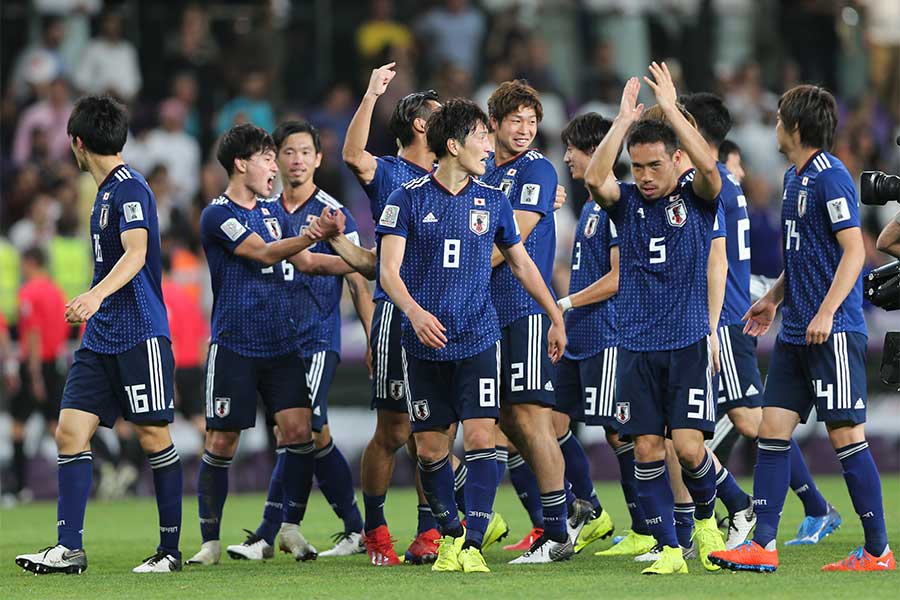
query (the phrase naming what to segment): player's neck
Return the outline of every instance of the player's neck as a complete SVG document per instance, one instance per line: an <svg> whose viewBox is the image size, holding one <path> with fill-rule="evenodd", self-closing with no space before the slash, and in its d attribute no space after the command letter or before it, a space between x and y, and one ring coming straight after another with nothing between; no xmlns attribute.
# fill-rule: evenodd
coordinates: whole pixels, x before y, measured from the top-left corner
<svg viewBox="0 0 900 600"><path fill-rule="evenodd" d="M431 171L434 163L434 155L423 142L415 141L408 146L403 147L398 151L398 156L418 166L427 171Z"/></svg>
<svg viewBox="0 0 900 600"><path fill-rule="evenodd" d="M786 155L790 163L794 165L797 173L798 173L805 168L809 161L816 153L820 152L821 149L802 146L798 146L797 148L787 153Z"/></svg>
<svg viewBox="0 0 900 600"><path fill-rule="evenodd" d="M224 192L227 197L233 202L244 208L251 209L256 205L256 194L240 181L230 180L228 186Z"/></svg>
<svg viewBox="0 0 900 600"><path fill-rule="evenodd" d="M113 170L124 163L120 154L105 156L91 155L88 161L88 170L95 181L98 187L102 184Z"/></svg>
<svg viewBox="0 0 900 600"><path fill-rule="evenodd" d="M285 208L292 212L306 203L312 196L316 189L316 185L311 176L306 182L296 187L292 187L290 183L283 181L282 201Z"/></svg>
<svg viewBox="0 0 900 600"><path fill-rule="evenodd" d="M517 151L515 152L500 143L495 143L495 158L494 162L497 166L505 163L522 153L522 151Z"/></svg>
<svg viewBox="0 0 900 600"><path fill-rule="evenodd" d="M464 188L468 184L471 174L460 166L457 161L446 160L439 161L437 169L433 175L437 182L452 194L456 194Z"/></svg>

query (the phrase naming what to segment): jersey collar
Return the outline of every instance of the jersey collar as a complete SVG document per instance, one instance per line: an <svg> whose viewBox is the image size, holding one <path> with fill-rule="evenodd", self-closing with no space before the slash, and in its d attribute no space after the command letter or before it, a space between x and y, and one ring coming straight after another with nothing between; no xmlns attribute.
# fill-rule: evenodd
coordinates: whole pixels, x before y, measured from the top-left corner
<svg viewBox="0 0 900 600"><path fill-rule="evenodd" d="M532 150L532 148L527 148L521 152L511 157L502 163L498 163L496 160L496 151L494 154L494 160L495 168L499 168L504 166L513 162L528 152Z"/></svg>
<svg viewBox="0 0 900 600"><path fill-rule="evenodd" d="M820 149L813 153L809 158L805 164L799 169L795 169L795 174L799 175L807 170L812 163L814 159L825 151Z"/></svg>
<svg viewBox="0 0 900 600"><path fill-rule="evenodd" d="M298 206L293 212L285 205L284 200L284 194L282 191L279 195L278 200L285 212L289 214L293 214L300 210L311 200L319 193L320 189L317 185L313 191L311 195L298 205Z"/></svg>
<svg viewBox="0 0 900 600"><path fill-rule="evenodd" d="M101 188L109 183L115 175L123 171L127 171L127 163L121 163L112 169L109 174L105 177L103 181L98 187L98 189Z"/></svg>
<svg viewBox="0 0 900 600"><path fill-rule="evenodd" d="M438 181L436 177L432 174L431 179L436 186L442 191L447 194L453 197L458 197L464 194L469 188L472 184L473 177L470 175L466 183L460 191L454 194L442 184Z"/></svg>
<svg viewBox="0 0 900 600"><path fill-rule="evenodd" d="M433 172L433 167L432 169L428 169L404 157L397 155L398 159L408 164L414 169L418 171L422 174L425 174Z"/></svg>

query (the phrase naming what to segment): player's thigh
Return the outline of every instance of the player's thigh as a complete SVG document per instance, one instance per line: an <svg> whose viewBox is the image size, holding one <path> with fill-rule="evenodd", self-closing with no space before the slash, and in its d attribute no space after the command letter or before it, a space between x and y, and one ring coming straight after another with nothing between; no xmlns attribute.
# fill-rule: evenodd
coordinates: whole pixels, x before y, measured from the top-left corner
<svg viewBox="0 0 900 600"><path fill-rule="evenodd" d="M425 431L438 430L444 432L450 424L462 420L453 401L453 363L423 360L408 353L403 348L402 353L406 382L406 396L412 432L416 434ZM445 442L444 451L447 447Z"/></svg>
<svg viewBox="0 0 900 600"><path fill-rule="evenodd" d="M306 361L295 352L267 359L257 367L259 374L257 384L259 393L268 414L272 415L287 443L297 443L298 436L305 440L309 437L311 414L311 397L306 374Z"/></svg>
<svg viewBox="0 0 900 600"><path fill-rule="evenodd" d="M238 431L255 426L257 403L258 360L240 355L219 344L212 344L208 352L205 383L205 412L207 429L219 431Z"/></svg>
<svg viewBox="0 0 900 600"><path fill-rule="evenodd" d="M756 356L756 339L743 333L740 326L719 327L720 355L721 370L718 377L718 412L729 412L736 407L759 408L763 403L763 389Z"/></svg>
<svg viewBox="0 0 900 600"><path fill-rule="evenodd" d="M865 357L867 340L862 334L850 332L839 332L831 335L825 343L807 347L807 368L810 374L812 390L814 394L818 420L835 424L858 424L865 423L867 398Z"/></svg>
<svg viewBox="0 0 900 600"><path fill-rule="evenodd" d="M123 353L116 356L116 362L122 384L119 399L122 415L126 420L136 424L148 424L171 423L174 418L174 360L170 341L162 336L145 340Z"/></svg>
<svg viewBox="0 0 900 600"><path fill-rule="evenodd" d="M122 384L116 363L116 356L101 354L85 348L80 348L75 353L73 363L68 373L60 405L61 413L66 409L72 409L97 415L101 426L112 428L121 413L120 404L118 400Z"/></svg>
<svg viewBox="0 0 900 600"><path fill-rule="evenodd" d="M559 436L560 434L556 426L562 427L564 422L567 426L570 420L577 421L585 421L585 407L582 397L582 388L579 367L580 361L564 357L556 364L555 395L556 399L553 409L554 428Z"/></svg>
<svg viewBox="0 0 900 600"><path fill-rule="evenodd" d="M758 432L762 417L762 407L735 407L728 411L727 415L727 419L732 422L735 428L745 437L752 439L758 437Z"/></svg>
<svg viewBox="0 0 900 600"><path fill-rule="evenodd" d="M541 313L520 318L503 328L501 343L501 392L503 405L522 404L535 404L551 407L555 404L556 399L554 391L555 366L549 358L547 337L550 325L549 318Z"/></svg>
<svg viewBox="0 0 900 600"><path fill-rule="evenodd" d="M401 314L392 303L385 301L378 301L375 308L370 337L373 365L372 390L372 408L378 410L382 409L405 413L407 409L406 395L401 352Z"/></svg>
<svg viewBox="0 0 900 600"><path fill-rule="evenodd" d="M607 347L600 353L579 362L580 377L582 385L583 404L586 424L590 425L616 429L623 424L629 415L624 406L620 406L616 399L618 349L614 347Z"/></svg>
<svg viewBox="0 0 900 600"><path fill-rule="evenodd" d="M312 416L312 431L321 432L328 422L328 394L341 358L335 351L321 351L303 359L306 372L305 376L311 402Z"/></svg>
<svg viewBox="0 0 900 600"><path fill-rule="evenodd" d="M707 340L705 338L689 346L670 353L667 382L668 386L666 397L667 425L669 430L680 429L700 430L707 437L713 437L716 421L716 402L710 352Z"/></svg>
<svg viewBox="0 0 900 600"><path fill-rule="evenodd" d="M780 340L776 340L771 356L765 384L763 419L760 426L760 436L765 437L763 429L772 430L776 428L775 424L785 420L777 416L779 412L773 412L767 417L768 408L776 408L796 413L800 421L805 423L814 404L811 383L808 379L806 347L785 343Z"/></svg>
<svg viewBox="0 0 900 600"><path fill-rule="evenodd" d="M615 416L620 436L624 439L632 439L638 436L664 436L666 429L666 414L664 409L666 361L667 353L655 352L634 352L619 347L616 369L616 403Z"/></svg>

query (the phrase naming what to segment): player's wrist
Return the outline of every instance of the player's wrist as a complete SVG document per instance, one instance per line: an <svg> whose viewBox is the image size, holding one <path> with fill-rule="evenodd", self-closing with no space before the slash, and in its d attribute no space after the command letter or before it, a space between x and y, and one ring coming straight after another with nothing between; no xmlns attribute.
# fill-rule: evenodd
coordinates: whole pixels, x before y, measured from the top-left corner
<svg viewBox="0 0 900 600"><path fill-rule="evenodd" d="M570 295L562 298L558 299L557 304L561 311L564 316L569 310L572 310L573 306L572 301Z"/></svg>

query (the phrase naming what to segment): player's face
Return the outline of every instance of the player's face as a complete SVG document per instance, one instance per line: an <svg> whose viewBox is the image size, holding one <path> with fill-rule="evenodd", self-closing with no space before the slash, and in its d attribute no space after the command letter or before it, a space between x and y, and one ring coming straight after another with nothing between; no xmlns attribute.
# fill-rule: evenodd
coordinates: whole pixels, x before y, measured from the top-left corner
<svg viewBox="0 0 900 600"><path fill-rule="evenodd" d="M277 165L284 183L293 187L299 187L309 181L314 175L315 171L321 164L322 154L316 152L312 136L306 132L300 132L289 135L283 142L278 152L277 159Z"/></svg>
<svg viewBox="0 0 900 600"><path fill-rule="evenodd" d="M800 138L798 134L788 132L780 116L780 112L776 112L776 125L775 130L777 143L779 152L785 154L796 146L794 137Z"/></svg>
<svg viewBox="0 0 900 600"><path fill-rule="evenodd" d="M484 123L479 122L474 130L467 135L464 145L460 147L457 157L462 168L471 175L480 176L484 174L486 169L485 161L488 157L488 153L490 150L490 143L487 128Z"/></svg>
<svg viewBox="0 0 900 600"><path fill-rule="evenodd" d="M739 184L745 176L745 172L742 166L741 157L740 153L736 152L732 152L727 157L725 164L728 171L737 179Z"/></svg>
<svg viewBox="0 0 900 600"><path fill-rule="evenodd" d="M256 153L249 158L245 160L245 184L256 195L262 197L269 197L272 193L274 180L278 173L278 169L276 161L276 156L274 151L270 150Z"/></svg>
<svg viewBox="0 0 900 600"><path fill-rule="evenodd" d="M585 172L590 161L592 153L587 153L567 143L564 160L569 168L571 175L574 180L583 180Z"/></svg>
<svg viewBox="0 0 900 600"><path fill-rule="evenodd" d="M495 125L495 136L497 145L502 146L508 154L518 154L528 149L531 145L536 135L538 122L535 110L529 107L521 106L515 111L504 117L500 123Z"/></svg>
<svg viewBox="0 0 900 600"><path fill-rule="evenodd" d="M667 153L665 146L661 141L650 144L638 144L631 147L629 153L632 162L631 169L634 180L643 196L648 199L653 200L663 197L672 191L675 187L678 175L673 155Z"/></svg>
<svg viewBox="0 0 900 600"><path fill-rule="evenodd" d="M71 140L70 146L76 161L78 168L83 172L88 172L88 167L87 162L84 156L84 152L78 148L78 144L74 136Z"/></svg>

